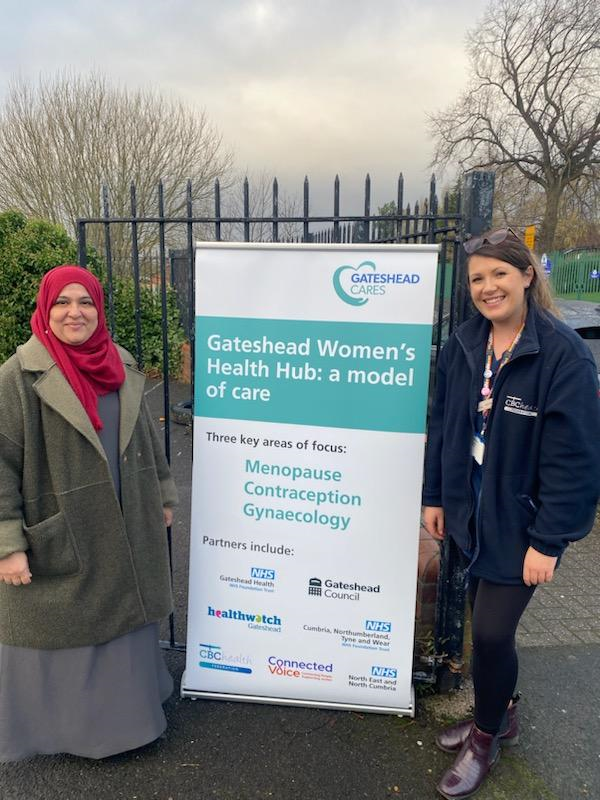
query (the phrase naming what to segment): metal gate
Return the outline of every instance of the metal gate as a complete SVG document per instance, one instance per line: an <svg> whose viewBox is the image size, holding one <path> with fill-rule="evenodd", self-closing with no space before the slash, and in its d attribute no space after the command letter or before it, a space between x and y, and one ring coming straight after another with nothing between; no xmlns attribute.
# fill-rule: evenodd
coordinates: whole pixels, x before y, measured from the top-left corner
<svg viewBox="0 0 600 800"><path fill-rule="evenodd" d="M169 354L169 295L176 294L180 320L188 340L194 365L194 241L254 241L324 243L436 243L440 245L432 353L432 370L442 343L468 313L466 289L459 278L464 257L460 244L466 235L479 233L491 226L494 173L475 172L467 174L460 188L438 199L435 175L431 179L426 195L412 206L404 201L404 181L401 173L394 188L395 198L374 214L371 207L371 180L367 174L364 186L364 202L360 214L348 215L340 213L341 183L336 175L333 188L333 214L320 216L311 213L309 180L304 180L300 213L288 204L282 215L277 179L272 182L265 205L263 189L261 214L255 214L248 179L243 184L241 214L225 213L219 181L215 181L211 201L213 213L206 213L206 200L200 213L195 207L191 182L187 184L182 213L173 217L165 212L163 183L157 185L156 215L137 215L136 187L132 183L129 206L113 216L108 188L103 188L103 217L77 220L79 265L88 266L88 242L103 256L106 273L108 325L115 340L132 350L141 369L146 366L142 319L143 312L142 293L150 289L160 302L162 350L160 368L162 376L165 452L171 461L171 382L173 378ZM436 616L435 652L431 657L429 679L437 675L438 683L451 682L461 666L464 595L464 576L459 572L458 561L450 546L443 546ZM124 341L118 325L115 304L115 287L117 282L130 282L134 298L134 332L131 340ZM182 649L186 646L176 642L174 619L171 615L168 647ZM192 367L189 397L191 406L194 388ZM169 528L169 550L172 559L172 536Z"/></svg>

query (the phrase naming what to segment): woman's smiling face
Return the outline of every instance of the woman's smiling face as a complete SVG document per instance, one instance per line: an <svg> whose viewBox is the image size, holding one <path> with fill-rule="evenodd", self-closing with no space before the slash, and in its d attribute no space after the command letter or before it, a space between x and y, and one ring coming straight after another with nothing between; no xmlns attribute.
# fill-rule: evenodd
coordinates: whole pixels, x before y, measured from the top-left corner
<svg viewBox="0 0 600 800"><path fill-rule="evenodd" d="M84 343L92 336L98 325L98 312L86 288L78 283L71 283L63 287L50 311L49 320L50 329L59 340L65 343L73 345L80 345Z"/></svg>
<svg viewBox="0 0 600 800"><path fill-rule="evenodd" d="M469 286L472 300L478 311L494 324L518 328L524 317L526 302L525 290L530 286L533 276L533 268L529 267L523 271L508 263L497 259L474 254L469 258L468 267Z"/></svg>

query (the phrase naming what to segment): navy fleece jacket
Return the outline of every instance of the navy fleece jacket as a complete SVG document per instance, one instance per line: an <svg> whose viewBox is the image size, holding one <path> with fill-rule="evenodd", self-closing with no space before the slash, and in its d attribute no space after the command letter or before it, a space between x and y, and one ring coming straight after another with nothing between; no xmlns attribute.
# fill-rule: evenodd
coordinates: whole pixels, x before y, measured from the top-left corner
<svg viewBox="0 0 600 800"><path fill-rule="evenodd" d="M464 552L476 550L471 574L502 584L521 584L524 557L529 545L545 555L560 556L568 544L585 536L592 527L600 488L600 408L597 369L589 349L577 334L560 321L530 307L525 328L511 359L498 375L494 388L494 404L488 422L479 511L476 520L477 542L470 541L469 525L475 506L471 482L472 461L471 446L481 385L489 323L480 313L467 321L451 336L440 354L435 394L428 434L422 504L444 508L446 531Z"/></svg>

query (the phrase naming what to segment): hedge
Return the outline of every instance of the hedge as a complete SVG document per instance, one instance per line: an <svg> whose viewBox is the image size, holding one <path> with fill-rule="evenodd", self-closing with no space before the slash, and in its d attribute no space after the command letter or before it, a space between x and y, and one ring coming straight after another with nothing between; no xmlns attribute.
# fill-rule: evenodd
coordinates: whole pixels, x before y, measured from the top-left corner
<svg viewBox="0 0 600 800"><path fill-rule="evenodd" d="M7 211L0 214L0 364L12 355L18 345L24 343L31 335L29 320L34 309L37 290L43 274L54 266L65 263L76 263L77 255L76 243L61 226L45 220L26 218L21 212ZM160 374L162 367L162 317L160 297L158 289L141 286L142 353L144 369L151 374ZM115 340L135 355L136 350L135 329L135 301L133 279L120 279L114 282ZM167 287L167 325L171 374L178 374L181 362L181 346L185 339L179 320L174 288ZM104 276L103 262L93 249L88 249L88 266L102 281Z"/></svg>

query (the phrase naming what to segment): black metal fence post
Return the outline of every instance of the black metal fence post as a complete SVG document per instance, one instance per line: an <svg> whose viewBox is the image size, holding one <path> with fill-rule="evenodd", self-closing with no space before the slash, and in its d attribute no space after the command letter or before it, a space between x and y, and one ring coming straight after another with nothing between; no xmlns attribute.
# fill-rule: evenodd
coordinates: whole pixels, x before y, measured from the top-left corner
<svg viewBox="0 0 600 800"><path fill-rule="evenodd" d="M463 239L480 234L491 228L492 222L495 173L487 171L474 171L466 174L463 183L462 199L463 207ZM462 247L459 247L459 281L457 287L457 294L458 324L463 321L469 316L470 301L465 276L466 253Z"/></svg>
<svg viewBox="0 0 600 800"><path fill-rule="evenodd" d="M87 250L85 221L81 219L77 219L77 234L78 256L78 265L87 269Z"/></svg>
<svg viewBox="0 0 600 800"><path fill-rule="evenodd" d="M397 185L397 206L396 210L397 214L396 227L396 231L395 242L401 242L401 230L402 224L400 218L403 213L403 202L404 180L402 171L399 175Z"/></svg>
<svg viewBox="0 0 600 800"><path fill-rule="evenodd" d="M437 688L442 692L456 688L460 683L463 665L466 577L459 550L448 536L442 545L436 611L435 652L444 656L437 673ZM463 208L462 225L462 239L471 235L478 235L491 227L492 222L494 183L494 172L470 172L464 177L462 197ZM457 301L458 325L468 316L469 300L465 277L466 269L466 254L463 247L458 247Z"/></svg>
<svg viewBox="0 0 600 800"><path fill-rule="evenodd" d="M110 224L109 194L107 185L103 185L102 190L102 197L104 221L105 249L105 256L107 272L108 298L108 319L111 336L115 338L115 317L114 296L112 246Z"/></svg>
<svg viewBox="0 0 600 800"><path fill-rule="evenodd" d="M278 220L279 216L278 191L278 183L277 178L274 178L272 186L272 213L273 217L272 230L272 241L275 243L279 242L279 224Z"/></svg>
<svg viewBox="0 0 600 800"><path fill-rule="evenodd" d="M188 219L186 223L186 232L189 288L188 311L188 334L190 353L190 386L192 409L193 407L195 376L195 372L193 368L195 361L195 275L193 227L192 219L193 215L193 192L191 179L188 179L186 187L186 211Z"/></svg>
<svg viewBox="0 0 600 800"><path fill-rule="evenodd" d="M310 242L309 225L309 185L308 176L305 176L303 187L303 229L302 242L306 243Z"/></svg>
<svg viewBox="0 0 600 800"><path fill-rule="evenodd" d="M143 367L143 351L142 338L141 315L141 294L140 271L139 249L137 217L137 201L135 184L132 181L130 189L131 212L132 220L131 225L132 247L132 265L134 284L135 320L136 362L141 370Z"/></svg>

